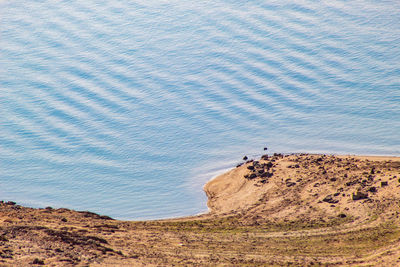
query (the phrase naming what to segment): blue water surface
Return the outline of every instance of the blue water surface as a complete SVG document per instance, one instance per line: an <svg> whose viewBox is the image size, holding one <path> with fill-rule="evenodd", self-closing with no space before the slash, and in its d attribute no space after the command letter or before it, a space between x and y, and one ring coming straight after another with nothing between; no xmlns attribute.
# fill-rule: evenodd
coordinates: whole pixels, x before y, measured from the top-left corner
<svg viewBox="0 0 400 267"><path fill-rule="evenodd" d="M153 219L196 214L207 210L206 197L202 190L204 183L215 175L235 165L244 155L259 156L266 144L273 152L303 152L382 155L400 156L400 1L223 1L42 1L2 0L0 7L0 198L35 207L64 207L97 212L121 219Z"/></svg>

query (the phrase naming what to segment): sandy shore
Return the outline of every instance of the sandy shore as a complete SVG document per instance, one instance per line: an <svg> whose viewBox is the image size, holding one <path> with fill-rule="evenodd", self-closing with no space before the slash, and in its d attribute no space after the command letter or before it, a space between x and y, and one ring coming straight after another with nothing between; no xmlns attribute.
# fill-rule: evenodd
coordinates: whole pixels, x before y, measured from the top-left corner
<svg viewBox="0 0 400 267"><path fill-rule="evenodd" d="M300 154L264 156L260 159L249 161L208 182L204 188L207 195L210 213L197 216L165 220L136 222L120 221L93 213L51 208L37 209L22 207L12 202L0 202L0 266L28 266L32 265L61 266L169 266L173 265L184 266L246 265L251 266L292 265L296 266L319 265L400 266L400 157L345 156Z"/></svg>

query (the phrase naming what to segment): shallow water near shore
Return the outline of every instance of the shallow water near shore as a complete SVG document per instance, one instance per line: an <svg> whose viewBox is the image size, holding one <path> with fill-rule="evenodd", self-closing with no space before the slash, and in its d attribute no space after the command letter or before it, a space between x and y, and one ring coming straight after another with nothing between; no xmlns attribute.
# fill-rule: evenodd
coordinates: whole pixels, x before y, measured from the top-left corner
<svg viewBox="0 0 400 267"><path fill-rule="evenodd" d="M93 211L122 219L151 219L190 215L206 211L206 197L202 190L204 183L215 175L235 165L245 155L260 156L265 145L271 148L270 152L298 152L385 155L400 156L400 21L398 1L353 1L349 2L279 1L274 2L194 1L17 1L0 1L0 198L35 207L53 206Z"/></svg>

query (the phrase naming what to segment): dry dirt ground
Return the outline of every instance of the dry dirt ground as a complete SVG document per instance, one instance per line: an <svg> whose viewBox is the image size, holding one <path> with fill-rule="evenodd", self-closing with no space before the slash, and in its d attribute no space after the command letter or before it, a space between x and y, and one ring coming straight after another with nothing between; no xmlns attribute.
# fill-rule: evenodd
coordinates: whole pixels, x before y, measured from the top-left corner
<svg viewBox="0 0 400 267"><path fill-rule="evenodd" d="M336 156L301 154L265 156L258 160L249 161L207 183L204 189L209 198L210 213L201 216L155 221L120 221L88 212L81 212L65 209L35 209L22 207L12 202L0 202L0 266L75 266L235 266L319 266L347 265L362 266L400 266L400 158Z"/></svg>

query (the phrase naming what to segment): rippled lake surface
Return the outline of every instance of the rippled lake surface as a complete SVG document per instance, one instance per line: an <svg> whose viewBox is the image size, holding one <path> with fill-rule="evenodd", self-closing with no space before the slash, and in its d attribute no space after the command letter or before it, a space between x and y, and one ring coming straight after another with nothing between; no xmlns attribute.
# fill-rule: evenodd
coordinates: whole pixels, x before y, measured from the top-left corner
<svg viewBox="0 0 400 267"><path fill-rule="evenodd" d="M189 215L206 211L206 197L201 188L207 180L240 162L243 155L258 156L266 144L272 152L310 152L388 155L400 156L400 1L108 1L40 1L2 0L0 7L0 198L35 207L64 207L96 212L122 219L150 219Z"/></svg>

